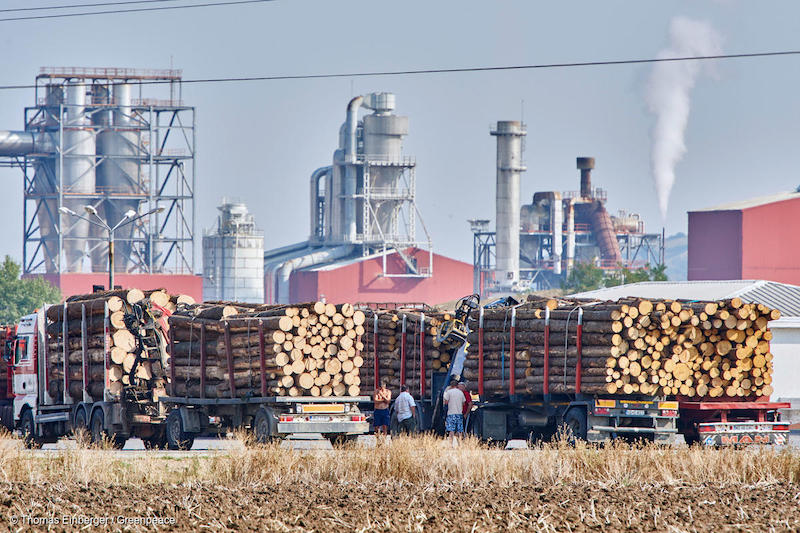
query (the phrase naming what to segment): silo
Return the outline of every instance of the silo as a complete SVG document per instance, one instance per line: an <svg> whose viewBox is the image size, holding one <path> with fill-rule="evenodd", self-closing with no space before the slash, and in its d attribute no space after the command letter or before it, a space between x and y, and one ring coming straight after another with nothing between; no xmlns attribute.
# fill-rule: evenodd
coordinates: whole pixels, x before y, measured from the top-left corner
<svg viewBox="0 0 800 533"><path fill-rule="evenodd" d="M112 88L112 110L98 113L108 127L102 130L98 136L97 154L99 162L97 167L96 192L103 197L102 210L97 210L110 226L115 226L127 211L132 210L138 212L142 190L140 167L139 129L132 117L131 84L115 84ZM134 234L135 226L129 223L115 232L115 271L126 271L130 261L133 248L130 240ZM96 247L92 257L93 271L102 271L107 268L107 245L103 243ZM105 237L105 233L99 227L99 233L94 232L94 236Z"/></svg>
<svg viewBox="0 0 800 533"><path fill-rule="evenodd" d="M526 130L524 124L519 121L498 121L496 127L490 134L497 138L496 204L496 282L502 287L510 287L519 281L520 243L520 174L527 169L522 163L522 145Z"/></svg>
<svg viewBox="0 0 800 533"><path fill-rule="evenodd" d="M35 174L32 186L34 194L50 198L43 201L46 208L39 211L37 218L41 238L46 244L48 250L59 250L57 221L59 216L56 195L59 189L59 184L57 176L57 159L50 154L58 143L58 137L59 111L64 101L64 93L63 86L55 84L46 84L44 131L39 133L36 137L36 142L32 152L43 154L48 153L47 157L39 157L35 159L34 170ZM58 254L52 253L44 255L45 269L47 273L59 272ZM64 224L68 225L71 221L64 219Z"/></svg>
<svg viewBox="0 0 800 533"><path fill-rule="evenodd" d="M87 196L95 194L95 137L87 111L86 103L87 97L87 85L79 82L69 82L66 87L66 119L63 126L64 141L60 164L56 162L61 168L62 191L64 196L63 205L73 211L83 213L83 206L89 203ZM86 221L73 217L64 222L64 243L65 263L62 268L62 272L80 272L86 248L90 224Z"/></svg>
<svg viewBox="0 0 800 533"><path fill-rule="evenodd" d="M264 303L264 233L256 228L254 218L249 212L245 204L240 202L229 202L224 199L218 208L220 212L216 227L206 233L203 237L203 300L231 300L252 303Z"/></svg>
<svg viewBox="0 0 800 533"><path fill-rule="evenodd" d="M371 209L375 214L373 226L380 225L380 232L376 226L361 232L370 235L393 235L397 233L397 213L401 203L393 199L379 199L383 196L392 196L399 184L399 180L404 170L399 164L402 159L402 140L408 133L408 117L395 115L391 112L395 109L395 95L390 93L373 93L366 96L363 106L374 111L374 113L363 117L364 156L370 162L369 183L373 197L378 199L371 200Z"/></svg>

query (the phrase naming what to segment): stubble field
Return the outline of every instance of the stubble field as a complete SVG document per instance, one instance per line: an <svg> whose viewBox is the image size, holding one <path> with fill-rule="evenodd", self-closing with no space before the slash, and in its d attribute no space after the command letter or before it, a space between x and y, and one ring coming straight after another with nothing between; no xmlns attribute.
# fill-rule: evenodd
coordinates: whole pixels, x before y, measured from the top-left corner
<svg viewBox="0 0 800 533"><path fill-rule="evenodd" d="M800 456L794 451L769 449L719 450L620 445L598 447L557 444L516 451L502 451L470 440L454 451L443 441L431 438L398 439L373 449L345 447L328 452L289 451L276 446L237 449L202 455L177 456L166 453L135 453L98 449L76 449L34 454L10 444L0 448L0 530L155 530L186 531L496 531L800 531Z"/></svg>

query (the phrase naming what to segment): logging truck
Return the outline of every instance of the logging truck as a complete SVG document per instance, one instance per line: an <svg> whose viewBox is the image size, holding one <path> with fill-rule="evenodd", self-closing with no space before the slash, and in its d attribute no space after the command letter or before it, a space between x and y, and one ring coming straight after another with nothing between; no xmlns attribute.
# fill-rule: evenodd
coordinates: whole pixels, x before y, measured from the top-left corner
<svg viewBox="0 0 800 533"><path fill-rule="evenodd" d="M685 389L675 390L678 394L656 396L639 393L618 394L615 386L608 385L617 394L602 394L601 382L585 371L592 358L584 355L584 335L582 302L576 302L564 326L569 333L560 343L575 342L572 347L562 344L556 349L551 338L551 310L547 307L542 314L541 333L531 334L526 338L541 340L541 358L537 359L537 372L552 379L537 380L517 371L516 348L517 306L508 308L507 355L503 353L500 365L507 367L508 379L486 379L499 362L489 357L485 350L484 307L475 312L473 345L456 365L469 363L475 370L479 399L467 422L468 431L482 438L504 441L513 438L535 438L552 436L561 428L567 428L572 437L596 442L619 437L668 442L680 433L686 442L707 445L787 444L789 429L788 424L780 421L778 409L790 407L787 403L770 402L768 394L752 398L734 395L726 399L710 397L700 399L680 394ZM594 317L605 316L605 312L595 312ZM569 319L574 311L574 322L570 326Z"/></svg>
<svg viewBox="0 0 800 533"><path fill-rule="evenodd" d="M98 351L89 347L88 318L84 311L78 322L80 326L77 332L72 332L65 326L59 341L62 351L54 351L46 336L47 321L45 308L20 319L15 335L9 340L11 357L9 371L12 376L13 414L14 426L22 435L27 445L38 446L72 434L75 429L86 429L93 441L109 440L114 446L121 447L127 438L133 436L141 438L147 446L157 446L163 438L163 425L166 415L165 407L153 400L152 391L131 390L123 395L109 375L111 367L108 349ZM104 310L103 317L103 338L107 338L109 329L108 310ZM79 368L77 377L69 366L72 361ZM54 375L60 375L59 383L54 382ZM90 374L99 379L93 382L89 378ZM73 354L78 354L79 360L75 361ZM71 345L79 348L70 352ZM99 365L96 357L100 353Z"/></svg>
<svg viewBox="0 0 800 533"><path fill-rule="evenodd" d="M167 395L164 376L159 375L163 350L159 349L159 329L142 313L128 313L141 322L130 329L139 332L129 340L125 326L115 330L106 300L99 306L70 302L57 310L60 322L48 321L48 307L22 318L7 343L9 347L13 425L22 435L27 445L36 446L70 435L77 429L85 428L93 442L107 441L120 448L129 437L139 437L147 448L189 449L197 435L224 433L233 428L249 427L260 442L296 433L319 433L334 438L344 438L368 432L368 425L357 406L364 398L339 397L237 396L235 387L230 387L231 398ZM123 346L125 357L134 354L133 362L117 365L113 348ZM264 383L265 373L254 372L254 378ZM206 375L202 358L198 363L201 374ZM226 357L232 365L231 351Z"/></svg>

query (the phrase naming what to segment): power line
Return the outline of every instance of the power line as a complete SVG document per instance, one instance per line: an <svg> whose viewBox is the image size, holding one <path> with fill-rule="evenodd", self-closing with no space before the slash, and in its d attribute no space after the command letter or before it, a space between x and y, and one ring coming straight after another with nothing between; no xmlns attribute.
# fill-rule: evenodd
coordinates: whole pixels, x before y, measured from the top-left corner
<svg viewBox="0 0 800 533"><path fill-rule="evenodd" d="M235 1L217 2L210 2L178 6L144 7L138 8L111 10L106 10L72 13L66 13L5 18L0 19L0 23L5 22L63 18L113 14L130 13L171 10L185 9L205 7L235 5L271 2L276 0L233 0Z"/></svg>
<svg viewBox="0 0 800 533"><path fill-rule="evenodd" d="M694 56L596 61L498 66L402 70L312 74L284 75L240 77L185 79L178 82L185 84L223 83L324 79L393 76L421 75L459 73L488 72L566 68L657 63L710 60L756 58L767 57L800 55L800 50ZM26 89L37 88L35 84L1 85L0 90ZM134 83L138 85L155 85L175 83L175 80L147 80Z"/></svg>
<svg viewBox="0 0 800 533"><path fill-rule="evenodd" d="M51 10L68 9L73 9L87 7L95 7L112 6L132 4L160 3L167 2L184 1L182 0L126 0L128 1L94 3L51 6L43 6L20 8L14 8L0 9L0 13L11 12L49 11Z"/></svg>

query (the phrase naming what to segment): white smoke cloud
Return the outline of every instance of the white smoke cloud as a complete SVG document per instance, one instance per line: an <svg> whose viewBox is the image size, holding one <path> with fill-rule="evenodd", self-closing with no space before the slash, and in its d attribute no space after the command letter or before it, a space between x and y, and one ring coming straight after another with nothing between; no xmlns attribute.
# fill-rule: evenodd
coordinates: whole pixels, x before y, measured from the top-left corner
<svg viewBox="0 0 800 533"><path fill-rule="evenodd" d="M687 150L684 140L684 136L690 112L690 93L701 70L710 66L707 62L698 61L656 62L646 87L646 99L649 110L655 115L656 121L653 130L653 141L651 157L652 170L662 218L666 219L670 192L675 180L675 166L683 157ZM657 54L660 58L715 55L721 54L721 36L707 23L682 17L674 17L670 25L670 46Z"/></svg>

